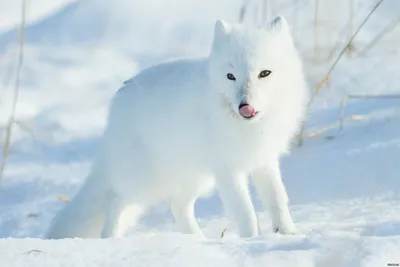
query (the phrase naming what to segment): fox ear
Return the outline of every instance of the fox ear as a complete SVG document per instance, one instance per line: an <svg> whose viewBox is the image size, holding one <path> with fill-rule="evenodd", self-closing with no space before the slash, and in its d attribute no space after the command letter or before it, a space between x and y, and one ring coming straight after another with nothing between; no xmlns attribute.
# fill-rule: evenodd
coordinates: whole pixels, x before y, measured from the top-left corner
<svg viewBox="0 0 400 267"><path fill-rule="evenodd" d="M289 33L289 28L285 19L283 16L278 16L270 22L268 23L267 27L271 32L280 33Z"/></svg>
<svg viewBox="0 0 400 267"><path fill-rule="evenodd" d="M231 28L230 24L222 20L217 20L215 24L215 30L214 28L215 34L215 36L221 36L229 34L231 30Z"/></svg>

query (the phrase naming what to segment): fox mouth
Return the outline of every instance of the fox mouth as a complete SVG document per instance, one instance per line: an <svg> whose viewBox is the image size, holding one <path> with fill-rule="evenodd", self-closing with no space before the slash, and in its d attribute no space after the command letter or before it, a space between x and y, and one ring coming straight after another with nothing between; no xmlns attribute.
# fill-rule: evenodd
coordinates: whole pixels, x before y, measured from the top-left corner
<svg viewBox="0 0 400 267"><path fill-rule="evenodd" d="M254 118L258 113L252 106L247 103L241 103L238 108L240 116L244 118L249 120Z"/></svg>
<svg viewBox="0 0 400 267"><path fill-rule="evenodd" d="M256 118L259 113L258 111L254 111L256 110L250 105L246 102L243 102L238 106L233 105L228 99L228 98L222 95L222 106L228 109L233 116L247 120L251 120Z"/></svg>

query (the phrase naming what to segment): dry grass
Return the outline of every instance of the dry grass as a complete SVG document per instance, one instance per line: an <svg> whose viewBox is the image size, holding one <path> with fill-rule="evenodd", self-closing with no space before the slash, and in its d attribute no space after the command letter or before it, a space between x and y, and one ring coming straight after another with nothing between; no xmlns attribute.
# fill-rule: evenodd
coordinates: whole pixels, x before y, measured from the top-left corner
<svg viewBox="0 0 400 267"><path fill-rule="evenodd" d="M366 23L377 9L384 1L385 0L380 0L371 10L357 29L354 33L350 38L346 44L342 49L331 66L327 72L315 88L315 90L309 102L308 107L310 107L315 98L315 97L324 85L330 80L332 72L333 72L343 56L352 44L355 38ZM303 123L300 132L298 136L298 146L302 146L303 142L303 137L305 129L305 123Z"/></svg>
<svg viewBox="0 0 400 267"><path fill-rule="evenodd" d="M21 17L21 22L19 32L19 51L17 69L15 85L14 90L14 96L12 104L12 108L8 123L6 127L6 131L5 138L3 146L2 161L0 167L0 184L3 180L3 177L5 168L7 163L12 135L13 127L16 121L15 119L15 115L17 108L18 101L19 95L21 70L22 68L24 55L23 51L24 45L24 39L26 19L26 4L27 6L26 0L22 0Z"/></svg>

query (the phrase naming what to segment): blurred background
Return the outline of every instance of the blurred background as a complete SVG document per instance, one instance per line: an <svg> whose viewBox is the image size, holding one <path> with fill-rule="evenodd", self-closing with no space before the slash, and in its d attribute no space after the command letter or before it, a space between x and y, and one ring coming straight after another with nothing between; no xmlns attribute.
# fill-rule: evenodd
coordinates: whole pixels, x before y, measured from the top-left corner
<svg viewBox="0 0 400 267"><path fill-rule="evenodd" d="M289 193L295 204L301 204L375 195L398 188L396 159L399 145L397 121L400 92L400 25L400 0L195 0L157 0L153 1L131 0L38 0L14 1L0 0L0 150L2 162L0 188L0 237L41 236L54 215L76 191L87 173L103 128L110 99L123 82L142 69L160 61L180 57L207 56L211 42L215 19L258 25L278 15L283 15L289 23L295 42L301 53L310 87L315 97L310 105L309 116L302 135L302 146L294 145L293 156L283 161L283 171L287 181ZM206 219L220 213L220 208L209 209L212 199L199 205L199 216ZM341 132L339 123L342 118L344 125Z"/></svg>

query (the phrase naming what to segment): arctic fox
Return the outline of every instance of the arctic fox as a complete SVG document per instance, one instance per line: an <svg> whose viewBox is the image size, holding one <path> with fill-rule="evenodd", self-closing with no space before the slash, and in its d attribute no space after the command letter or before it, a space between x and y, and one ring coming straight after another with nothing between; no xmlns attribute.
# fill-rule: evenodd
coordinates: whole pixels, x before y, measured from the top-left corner
<svg viewBox="0 0 400 267"><path fill-rule="evenodd" d="M281 178L279 163L280 156L287 152L291 141L305 116L307 100L309 96L300 58L293 43L288 25L283 17L279 16L261 28L229 23L219 20L215 24L213 41L210 54L206 58L179 60L160 64L144 70L128 81L116 94L111 104L108 121L100 147L100 151L84 184L76 196L57 216L47 234L47 238L61 238L78 237L103 238L123 236L126 229L134 226L148 208L163 201L169 201L174 218L183 233L203 235L194 215L194 204L197 198L209 194L215 187L218 191L227 214L235 223L240 237L252 237L259 234L256 215L249 193L248 184L250 176L261 199L271 215L273 231L285 234L293 234L297 232L288 207L288 196Z"/></svg>

